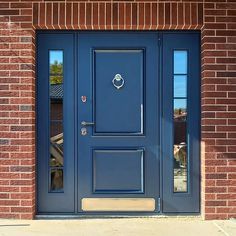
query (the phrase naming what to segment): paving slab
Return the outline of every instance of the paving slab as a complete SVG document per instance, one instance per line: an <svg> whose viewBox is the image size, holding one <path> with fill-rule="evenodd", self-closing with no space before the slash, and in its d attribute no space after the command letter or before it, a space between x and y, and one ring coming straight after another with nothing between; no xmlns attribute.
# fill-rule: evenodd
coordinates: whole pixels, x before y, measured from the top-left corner
<svg viewBox="0 0 236 236"><path fill-rule="evenodd" d="M236 220L220 221L205 221L199 218L150 218L120 218L98 219L74 219L70 220L66 219L54 220L35 220L31 221L19 220L0 220L0 236L37 236L41 235L46 236L121 236L145 236L143 235L152 236L209 236L236 236Z"/></svg>

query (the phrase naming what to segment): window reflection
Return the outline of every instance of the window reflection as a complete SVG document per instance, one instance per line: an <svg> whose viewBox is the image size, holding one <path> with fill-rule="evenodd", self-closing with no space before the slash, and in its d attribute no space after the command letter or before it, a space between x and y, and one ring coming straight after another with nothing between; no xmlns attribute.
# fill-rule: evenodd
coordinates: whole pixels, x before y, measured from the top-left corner
<svg viewBox="0 0 236 236"><path fill-rule="evenodd" d="M174 99L174 191L176 192L180 192L187 191L187 153L186 134L187 133L186 126L187 116L186 103L186 99Z"/></svg>
<svg viewBox="0 0 236 236"><path fill-rule="evenodd" d="M187 76L185 75L175 75L174 78L174 97L186 97L187 95Z"/></svg>
<svg viewBox="0 0 236 236"><path fill-rule="evenodd" d="M174 86L173 97L174 97L173 101L173 105L174 111L173 110L174 120L174 138L173 153L174 158L173 162L174 182L174 192L187 192L188 180L188 154L187 149L188 151L187 144L187 51L174 51L174 71L173 82Z"/></svg>
<svg viewBox="0 0 236 236"><path fill-rule="evenodd" d="M175 50L174 53L174 72L175 76L177 74L187 74L187 51L185 50Z"/></svg>
<svg viewBox="0 0 236 236"><path fill-rule="evenodd" d="M50 84L50 159L49 163L50 169L50 191L58 191L63 190L63 167L64 163L63 150L63 51L59 50L52 50L49 52L50 72L50 78L49 76Z"/></svg>
<svg viewBox="0 0 236 236"><path fill-rule="evenodd" d="M63 188L63 169L53 169L52 167L51 172L51 190L56 191L62 190Z"/></svg>

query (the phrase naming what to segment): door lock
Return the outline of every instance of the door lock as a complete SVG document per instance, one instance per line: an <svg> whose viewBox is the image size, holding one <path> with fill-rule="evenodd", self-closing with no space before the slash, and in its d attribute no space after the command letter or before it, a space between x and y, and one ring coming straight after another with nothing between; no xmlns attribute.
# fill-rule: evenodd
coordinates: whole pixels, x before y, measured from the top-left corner
<svg viewBox="0 0 236 236"><path fill-rule="evenodd" d="M87 129L85 128L81 128L81 135L83 136L87 135Z"/></svg>

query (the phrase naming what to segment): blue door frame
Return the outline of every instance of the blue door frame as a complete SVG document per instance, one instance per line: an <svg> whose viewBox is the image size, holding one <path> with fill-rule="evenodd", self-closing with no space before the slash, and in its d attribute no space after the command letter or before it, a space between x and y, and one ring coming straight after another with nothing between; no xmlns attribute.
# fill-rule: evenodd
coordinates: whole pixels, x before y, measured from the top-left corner
<svg viewBox="0 0 236 236"><path fill-rule="evenodd" d="M37 209L37 214L116 215L146 215L168 213L198 213L200 205L199 200L199 180L200 100L200 49L199 32L184 31L168 32L86 32L64 31L38 31L37 36ZM173 119L174 81L174 50L187 51L188 56L187 111L187 156L185 176L186 187L184 191L174 191L175 180L173 153L175 125ZM50 59L52 51L61 52L63 60L63 122L63 165L52 166L51 162L52 154L51 148L52 142L55 138L50 132L52 123L49 118L52 111L52 87L57 87L49 83L49 78L54 78L51 72ZM155 200L155 211L129 212L83 211L82 200L90 198L147 198ZM63 174L63 188L53 191L51 182L56 170Z"/></svg>

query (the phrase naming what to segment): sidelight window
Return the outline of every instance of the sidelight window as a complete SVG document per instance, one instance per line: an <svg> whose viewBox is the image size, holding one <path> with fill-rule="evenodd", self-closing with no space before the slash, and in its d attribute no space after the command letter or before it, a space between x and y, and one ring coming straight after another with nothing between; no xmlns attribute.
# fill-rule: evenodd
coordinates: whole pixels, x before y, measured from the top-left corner
<svg viewBox="0 0 236 236"><path fill-rule="evenodd" d="M187 88L188 68L187 64L188 58L188 52L185 50L174 50L174 64L173 85L174 83L173 90L173 115L174 123L173 121L174 129L174 134L173 157L174 185L174 192L188 192L188 155L187 132Z"/></svg>
<svg viewBox="0 0 236 236"><path fill-rule="evenodd" d="M59 191L63 191L63 176L64 166L63 143L63 50L49 50L49 60L50 66L49 70L50 82L50 149L49 172L50 170L49 177L50 182L49 184L49 188L51 192Z"/></svg>

